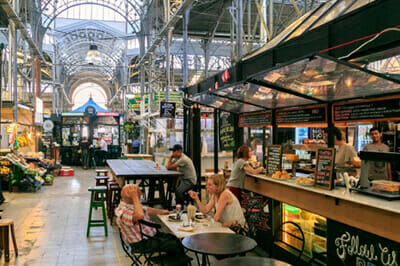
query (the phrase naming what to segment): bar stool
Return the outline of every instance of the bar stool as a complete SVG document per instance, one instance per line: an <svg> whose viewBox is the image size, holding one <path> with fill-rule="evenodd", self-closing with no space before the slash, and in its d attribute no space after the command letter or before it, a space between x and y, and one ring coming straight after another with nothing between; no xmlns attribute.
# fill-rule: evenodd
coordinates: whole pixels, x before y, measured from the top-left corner
<svg viewBox="0 0 400 266"><path fill-rule="evenodd" d="M104 226L105 234L105 236L108 236L108 232L106 219L105 200L105 195L107 190L107 186L96 186L94 187L89 187L88 189L91 193L90 207L89 214L87 230L87 237L89 237L90 233L90 228L93 227L97 227ZM97 207L101 207L102 211L102 220L92 220L92 212L93 208L99 208ZM100 197L100 199L98 202L95 198L95 193L99 193Z"/></svg>
<svg viewBox="0 0 400 266"><path fill-rule="evenodd" d="M110 179L106 176L96 176L95 178L96 182L96 186L103 186L107 187L107 180ZM95 200L97 201L101 200L100 199L99 193L95 193Z"/></svg>
<svg viewBox="0 0 400 266"><path fill-rule="evenodd" d="M108 176L108 170L106 169L96 169L96 176Z"/></svg>
<svg viewBox="0 0 400 266"><path fill-rule="evenodd" d="M16 242L14 226L13 220L9 219L0 219L0 229L1 237L0 248L4 251L5 261L8 262L9 260L10 253L9 248L9 232L11 229L11 233L15 254L17 257L18 255L18 250Z"/></svg>

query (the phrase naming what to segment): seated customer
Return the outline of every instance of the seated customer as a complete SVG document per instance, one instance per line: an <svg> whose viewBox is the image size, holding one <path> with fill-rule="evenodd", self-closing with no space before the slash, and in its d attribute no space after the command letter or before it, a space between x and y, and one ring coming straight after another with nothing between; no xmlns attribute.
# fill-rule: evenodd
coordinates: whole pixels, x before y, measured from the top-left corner
<svg viewBox="0 0 400 266"><path fill-rule="evenodd" d="M238 199L229 190L225 189L225 178L221 175L213 175L208 178L206 188L208 193L212 194L210 201L205 205L199 200L198 193L189 190L189 194L192 199L194 199L198 206L200 211L205 214L209 213L212 209L216 209L214 220L220 222L227 227L238 224L242 227L245 227L246 221Z"/></svg>
<svg viewBox="0 0 400 266"><path fill-rule="evenodd" d="M142 206L140 201L141 191L137 185L130 184L123 187L121 194L121 202L115 211L117 224L121 231L125 243L129 243L134 250L140 250L142 249L152 251L160 250L169 254L174 253L178 255L184 254L184 250L179 240L174 235L159 232L156 236L156 229L142 225L142 230L148 235L157 237L155 238L143 239L140 232L140 226L138 222L140 220L151 221L149 215L165 214L169 214L170 211Z"/></svg>
<svg viewBox="0 0 400 266"><path fill-rule="evenodd" d="M197 177L196 173L195 168L191 159L183 153L183 149L181 145L176 144L170 149L172 153L167 162L165 166L168 170L173 170L181 172L184 175L180 179L179 184L175 191L176 199L176 204L183 204L185 195L187 191L194 188L196 183Z"/></svg>
<svg viewBox="0 0 400 266"><path fill-rule="evenodd" d="M258 174L264 170L263 166L255 169L248 164L248 160L253 156L251 149L248 146L244 145L238 149L235 163L234 164L231 175L226 186L238 199L240 202L241 198L241 192L244 187L244 183L246 175L246 173L251 174Z"/></svg>

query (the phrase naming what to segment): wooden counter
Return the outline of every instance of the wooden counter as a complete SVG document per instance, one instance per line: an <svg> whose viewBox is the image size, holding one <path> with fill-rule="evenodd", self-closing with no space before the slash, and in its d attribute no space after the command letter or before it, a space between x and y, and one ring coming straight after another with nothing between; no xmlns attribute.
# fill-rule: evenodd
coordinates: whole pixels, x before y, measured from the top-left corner
<svg viewBox="0 0 400 266"><path fill-rule="evenodd" d="M263 175L248 175L245 181L245 189L265 196L281 202L289 204L320 215L343 223L380 236L400 243L400 201L389 201L352 192L346 192L346 188L336 188L332 191L311 187L307 187L296 184L294 180L288 180L288 181L272 179Z"/></svg>
<svg viewBox="0 0 400 266"><path fill-rule="evenodd" d="M135 158L135 159L148 160L153 160L153 156L150 154L124 154L125 158L126 156L128 160L131 160Z"/></svg>

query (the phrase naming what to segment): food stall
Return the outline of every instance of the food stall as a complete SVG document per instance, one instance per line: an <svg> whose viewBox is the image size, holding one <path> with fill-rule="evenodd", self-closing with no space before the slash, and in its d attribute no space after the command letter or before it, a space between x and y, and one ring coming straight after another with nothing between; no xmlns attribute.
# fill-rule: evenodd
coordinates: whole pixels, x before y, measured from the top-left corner
<svg viewBox="0 0 400 266"><path fill-rule="evenodd" d="M101 136L108 143L108 150L106 154L101 156L101 161L96 154L100 152L95 148L93 149L91 153L95 160L96 165L102 165L105 158L119 158L121 153L120 142L120 114L106 110L99 106L90 98L86 104L72 111L62 113L61 117L62 121L61 126L61 135L62 139L61 146L61 158L62 164L69 165L81 165L81 160L79 144L83 137L87 137L90 142L96 147L97 138Z"/></svg>
<svg viewBox="0 0 400 266"><path fill-rule="evenodd" d="M370 263L377 265L389 265L385 262L396 260L400 239L400 201L392 201L370 194L366 194L355 191L350 183L335 184L335 173L349 171L334 169L335 153L332 130L335 125L346 130L348 142L351 133L347 128L348 123L360 122L374 124L400 120L400 98L392 96L400 93L400 85L399 81L323 54L314 54L264 71L251 77L244 84L235 84L190 95L189 100L193 104L211 106L234 114L237 118L233 125L244 119L256 119L257 114L264 112L271 112L271 121L273 145L265 145L264 154L267 174L250 175L246 178L245 188L272 201L270 216L273 225L270 233L275 241L271 246L277 246L277 254L281 253L283 257L293 257L293 263L297 254L281 243L302 247L301 260L305 263L314 258L325 264L334 265L340 263L366 265ZM280 130L291 130L295 139L295 128L306 128L306 137L298 137L304 143L292 144L290 150L285 150ZM277 235L279 225L291 220L299 225L304 236L301 241L291 239L284 233ZM400 196L399 186L394 183L384 184L380 183L370 185L379 194L386 194L385 189L390 188L390 192ZM301 164L301 160L306 160L297 151L312 153L305 166ZM367 256L362 252L367 249L374 250L374 255ZM358 241L352 252L345 248ZM361 165L373 159L361 156L362 161ZM357 169L358 176L363 175L363 170ZM285 163L285 160L297 163ZM234 131L239 128L234 125Z"/></svg>

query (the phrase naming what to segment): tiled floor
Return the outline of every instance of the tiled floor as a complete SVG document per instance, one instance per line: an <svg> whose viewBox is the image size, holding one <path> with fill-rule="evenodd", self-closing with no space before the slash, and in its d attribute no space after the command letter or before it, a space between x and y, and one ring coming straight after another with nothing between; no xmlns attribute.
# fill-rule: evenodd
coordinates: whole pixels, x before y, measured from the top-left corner
<svg viewBox="0 0 400 266"><path fill-rule="evenodd" d="M6 201L0 208L4 210L3 217L14 219L19 256L16 258L11 244L11 258L9 263L4 263L4 256L0 261L0 265L105 265L130 265L131 261L124 253L120 244L119 235L116 226L109 228L109 237L104 237L104 229L100 227L91 229L91 237L86 238L86 230L90 195L87 190L88 186L94 185L94 170L84 170L77 168L74 177L56 177L53 186L43 187L36 193L4 193ZM100 215L100 209L95 213Z"/></svg>
<svg viewBox="0 0 400 266"><path fill-rule="evenodd" d="M7 201L0 206L3 211L3 218L14 219L19 256L15 257L12 245L10 242L11 255L9 264L4 262L4 255L0 260L0 265L22 265L26 266L69 265L79 266L84 265L131 265L131 261L125 254L120 243L119 233L117 226L109 227L109 236L104 238L104 229L100 227L91 229L91 237L86 238L86 229L88 216L90 195L86 188L95 184L95 170L84 170L75 167L75 177L56 177L53 186L45 186L35 193L13 193L3 192ZM96 217L101 215L100 209L95 212ZM187 253L194 258L194 253ZM195 258L192 265L197 265ZM210 261L216 261L211 256Z"/></svg>

